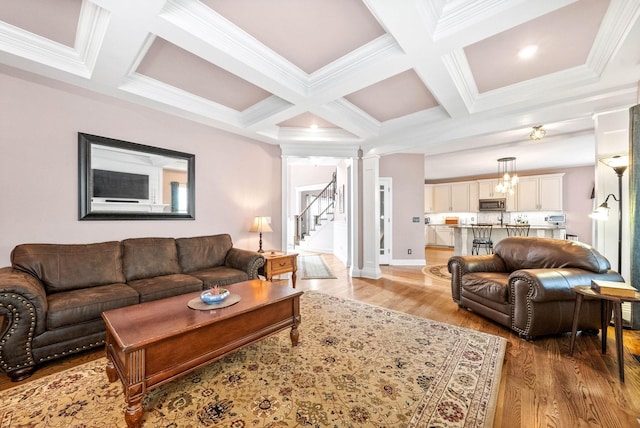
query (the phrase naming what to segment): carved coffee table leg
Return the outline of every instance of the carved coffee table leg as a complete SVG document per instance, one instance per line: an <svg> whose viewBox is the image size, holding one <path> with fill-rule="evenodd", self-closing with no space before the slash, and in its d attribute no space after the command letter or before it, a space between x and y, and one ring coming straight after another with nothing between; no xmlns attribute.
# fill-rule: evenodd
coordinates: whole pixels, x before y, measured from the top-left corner
<svg viewBox="0 0 640 428"><path fill-rule="evenodd" d="M114 364L110 358L107 358L106 372L108 379L110 383L114 382L118 379Z"/></svg>
<svg viewBox="0 0 640 428"><path fill-rule="evenodd" d="M142 425L143 410L141 402L142 402L142 396L138 396L127 401L127 407L125 411L125 419L128 428L140 428Z"/></svg>
<svg viewBox="0 0 640 428"><path fill-rule="evenodd" d="M297 346L299 341L299 332L298 327L301 321L301 319L300 315L296 315L298 316L294 316L294 320L290 334L291 342L292 342L292 346Z"/></svg>

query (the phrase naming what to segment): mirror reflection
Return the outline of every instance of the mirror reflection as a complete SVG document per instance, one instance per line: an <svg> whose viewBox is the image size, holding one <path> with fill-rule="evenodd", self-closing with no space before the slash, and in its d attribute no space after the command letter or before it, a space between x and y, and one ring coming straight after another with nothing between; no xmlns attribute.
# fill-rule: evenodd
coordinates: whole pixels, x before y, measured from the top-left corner
<svg viewBox="0 0 640 428"><path fill-rule="evenodd" d="M79 141L81 189L81 219L134 219L173 218L193 218L194 195L193 188L193 155L132 143L84 134L79 134Z"/></svg>

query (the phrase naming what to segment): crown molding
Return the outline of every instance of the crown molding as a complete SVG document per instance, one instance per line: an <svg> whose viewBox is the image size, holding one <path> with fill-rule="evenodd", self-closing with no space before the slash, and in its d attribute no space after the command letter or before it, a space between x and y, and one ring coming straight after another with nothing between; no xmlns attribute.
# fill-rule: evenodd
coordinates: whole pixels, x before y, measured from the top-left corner
<svg viewBox="0 0 640 428"><path fill-rule="evenodd" d="M236 127L241 127L240 113L230 108L156 80L140 74L134 73L124 79L118 89L129 94L135 95L164 105L172 108L181 110Z"/></svg>
<svg viewBox="0 0 640 428"><path fill-rule="evenodd" d="M356 143L361 141L362 139L340 128L320 128L316 129L304 128L298 128L280 127L278 135L278 140L282 142L288 141L290 142L297 141L316 142L349 143Z"/></svg>
<svg viewBox="0 0 640 428"><path fill-rule="evenodd" d="M50 40L0 21L0 50L11 55L61 71L85 78L90 78L91 71L84 62L84 60L74 48Z"/></svg>
<svg viewBox="0 0 640 428"><path fill-rule="evenodd" d="M630 2L612 1L607 11L588 57L587 64L599 77L601 75L624 41L625 38L634 24L637 20L640 13L640 2Z"/></svg>
<svg viewBox="0 0 640 428"><path fill-rule="evenodd" d="M75 47L82 61L90 72L93 72L104 38L108 28L110 13L106 10L90 2L83 2L81 8L77 29Z"/></svg>

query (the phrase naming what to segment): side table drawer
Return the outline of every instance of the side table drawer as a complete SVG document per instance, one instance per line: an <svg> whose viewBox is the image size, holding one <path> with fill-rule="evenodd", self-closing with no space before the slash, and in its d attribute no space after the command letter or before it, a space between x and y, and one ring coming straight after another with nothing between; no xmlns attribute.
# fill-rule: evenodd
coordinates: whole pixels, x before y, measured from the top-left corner
<svg viewBox="0 0 640 428"><path fill-rule="evenodd" d="M293 260L290 256L286 258L270 260L271 269L270 270L272 274L277 275L281 273L287 273L293 271Z"/></svg>

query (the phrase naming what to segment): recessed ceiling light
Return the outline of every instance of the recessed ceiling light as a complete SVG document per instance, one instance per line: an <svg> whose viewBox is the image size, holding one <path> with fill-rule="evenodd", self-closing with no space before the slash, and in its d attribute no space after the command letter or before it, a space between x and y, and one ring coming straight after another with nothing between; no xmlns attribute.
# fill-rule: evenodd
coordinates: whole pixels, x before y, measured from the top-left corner
<svg viewBox="0 0 640 428"><path fill-rule="evenodd" d="M535 45L530 45L521 49L518 53L519 58L524 59L529 59L533 57L537 51L539 46Z"/></svg>
<svg viewBox="0 0 640 428"><path fill-rule="evenodd" d="M316 124L312 124L311 126L310 124L310 129L312 130L316 130L318 127L318 125Z"/></svg>

